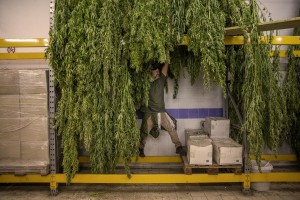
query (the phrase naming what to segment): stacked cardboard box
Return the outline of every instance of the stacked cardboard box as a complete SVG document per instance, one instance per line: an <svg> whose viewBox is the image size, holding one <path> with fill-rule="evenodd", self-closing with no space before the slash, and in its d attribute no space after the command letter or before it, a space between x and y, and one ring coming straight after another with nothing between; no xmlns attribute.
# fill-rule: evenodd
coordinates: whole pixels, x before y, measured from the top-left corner
<svg viewBox="0 0 300 200"><path fill-rule="evenodd" d="M185 129L185 138L186 146L189 139L200 139L206 136L207 138L207 134L201 129Z"/></svg>
<svg viewBox="0 0 300 200"><path fill-rule="evenodd" d="M208 133L208 135L212 138L227 138L229 137L230 125L230 120L226 118L220 117L209 117L205 119L204 127L204 131Z"/></svg>
<svg viewBox="0 0 300 200"><path fill-rule="evenodd" d="M17 170L24 170L24 166L43 167L43 169L49 168L49 148L48 125L48 98L46 72L45 70L1 70L0 73L0 173L9 172L17 173ZM36 171L30 171L34 173Z"/></svg>
<svg viewBox="0 0 300 200"><path fill-rule="evenodd" d="M239 144L230 138L213 138L213 143L212 141L213 147L213 157L215 162L219 165L227 165L238 164L242 164L242 145Z"/></svg>
<svg viewBox="0 0 300 200"><path fill-rule="evenodd" d="M229 137L230 127L230 120L225 118L219 117L210 117L205 119L204 126L204 130L198 129L189 129L185 130L186 143L187 149L187 159L189 164L206 165L212 165L212 160L218 165L238 165L242 164L242 146L233 140Z"/></svg>
<svg viewBox="0 0 300 200"><path fill-rule="evenodd" d="M212 165L212 146L211 141L207 135L200 129L186 129L185 132L186 143L187 149L187 157L189 164L202 165Z"/></svg>

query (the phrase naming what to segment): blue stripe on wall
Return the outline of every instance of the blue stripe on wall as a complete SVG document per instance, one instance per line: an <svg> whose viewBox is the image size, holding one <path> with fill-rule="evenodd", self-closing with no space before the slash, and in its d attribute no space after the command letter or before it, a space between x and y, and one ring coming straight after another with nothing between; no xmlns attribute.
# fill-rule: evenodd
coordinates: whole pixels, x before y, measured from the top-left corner
<svg viewBox="0 0 300 200"><path fill-rule="evenodd" d="M172 116L177 119L193 119L209 117L223 117L223 108L194 108L192 109L166 109L167 112ZM142 117L142 112L138 110L137 113L138 118L141 119Z"/></svg>

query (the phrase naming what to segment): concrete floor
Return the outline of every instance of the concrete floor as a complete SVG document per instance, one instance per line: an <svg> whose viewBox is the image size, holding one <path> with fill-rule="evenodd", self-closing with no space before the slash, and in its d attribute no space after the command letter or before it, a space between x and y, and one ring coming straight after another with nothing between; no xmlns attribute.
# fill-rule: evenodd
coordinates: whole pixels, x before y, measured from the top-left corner
<svg viewBox="0 0 300 200"><path fill-rule="evenodd" d="M263 192L252 191L252 195L247 195L243 194L241 184L233 183L235 184L132 184L128 185L122 184L76 184L68 186L63 185L59 185L59 192L57 196L51 196L50 194L49 185L45 184L25 184L21 185L15 184L0 184L0 200L14 200L27 199L33 200L56 199L83 199L87 200L106 199L115 200L122 199L145 200L168 200L230 200L251 199L274 200L300 200L300 183L271 183L271 188L269 191Z"/></svg>

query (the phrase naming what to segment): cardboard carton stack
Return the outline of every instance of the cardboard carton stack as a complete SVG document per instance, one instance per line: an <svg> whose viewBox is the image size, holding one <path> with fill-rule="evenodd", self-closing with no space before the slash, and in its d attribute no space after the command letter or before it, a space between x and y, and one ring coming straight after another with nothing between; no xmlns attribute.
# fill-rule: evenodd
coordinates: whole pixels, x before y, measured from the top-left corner
<svg viewBox="0 0 300 200"><path fill-rule="evenodd" d="M212 145L213 143L213 158L215 162L219 165L225 165L242 164L242 145L239 144L230 138L213 138Z"/></svg>
<svg viewBox="0 0 300 200"><path fill-rule="evenodd" d="M189 129L185 130L185 135L187 150L187 159L189 164L202 165L212 165L214 161L218 165L238 165L242 164L242 146L233 140L229 137L230 127L230 120L225 118L214 118L210 117L205 119L204 126L204 130L198 129Z"/></svg>
<svg viewBox="0 0 300 200"><path fill-rule="evenodd" d="M46 72L45 70L0 70L0 173L48 173L49 163L49 149L48 126L48 98Z"/></svg>
<svg viewBox="0 0 300 200"><path fill-rule="evenodd" d="M185 132L186 143L187 149L187 157L189 164L202 165L212 165L212 149L213 151L211 140L201 129L186 129Z"/></svg>

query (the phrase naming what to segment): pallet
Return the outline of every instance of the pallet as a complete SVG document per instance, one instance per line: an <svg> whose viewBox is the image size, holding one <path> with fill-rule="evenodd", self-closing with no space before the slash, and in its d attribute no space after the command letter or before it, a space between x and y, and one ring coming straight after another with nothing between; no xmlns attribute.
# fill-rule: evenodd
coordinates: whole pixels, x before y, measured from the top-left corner
<svg viewBox="0 0 300 200"><path fill-rule="evenodd" d="M192 169L205 169L209 175L214 175L219 174L219 170L221 169L228 170L232 171L234 174L242 174L242 165L219 165L215 163L214 163L211 165L201 165L189 164L186 156L182 156L182 158L184 162L184 168L183 166L184 172L185 174L190 175L192 174Z"/></svg>
<svg viewBox="0 0 300 200"><path fill-rule="evenodd" d="M0 166L0 174L13 174L21 176L21 175L32 174L48 175L49 173L49 165L9 165L5 166Z"/></svg>

